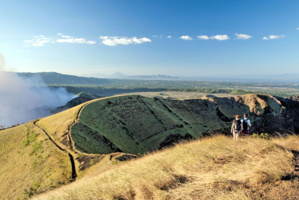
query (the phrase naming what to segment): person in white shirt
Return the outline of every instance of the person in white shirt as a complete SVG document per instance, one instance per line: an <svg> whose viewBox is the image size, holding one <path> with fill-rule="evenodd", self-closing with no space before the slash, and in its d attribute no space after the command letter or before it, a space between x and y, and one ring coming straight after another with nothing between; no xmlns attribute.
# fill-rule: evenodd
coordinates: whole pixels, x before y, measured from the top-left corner
<svg viewBox="0 0 299 200"><path fill-rule="evenodd" d="M249 136L249 128L251 127L251 123L249 119L247 118L247 114L244 114L244 118L242 120L241 118L242 128L242 134Z"/></svg>

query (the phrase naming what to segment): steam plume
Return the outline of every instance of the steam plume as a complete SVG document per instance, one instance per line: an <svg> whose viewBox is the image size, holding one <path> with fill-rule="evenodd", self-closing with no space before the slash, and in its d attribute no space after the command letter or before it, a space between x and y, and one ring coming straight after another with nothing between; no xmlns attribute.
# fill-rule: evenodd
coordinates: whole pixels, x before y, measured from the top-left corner
<svg viewBox="0 0 299 200"><path fill-rule="evenodd" d="M51 114L50 111L52 109L66 104L74 95L70 94L63 88L53 89L48 87L43 83L41 79L37 77L28 79L22 78L17 75L17 74L9 72L5 72L4 69L5 63L2 55L0 53L0 126L9 126L22 123L38 118L44 117Z"/></svg>

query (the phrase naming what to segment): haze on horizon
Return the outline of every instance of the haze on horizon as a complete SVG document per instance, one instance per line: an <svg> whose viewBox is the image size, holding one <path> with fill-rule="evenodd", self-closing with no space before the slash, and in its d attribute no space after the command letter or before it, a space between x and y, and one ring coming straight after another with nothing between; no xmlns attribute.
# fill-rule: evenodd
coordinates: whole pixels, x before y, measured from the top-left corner
<svg viewBox="0 0 299 200"><path fill-rule="evenodd" d="M234 0L230 1L222 0L193 0L187 1L175 0L169 1L123 0L103 0L77 1L65 0L25 1L1 1L0 14L0 23L2 28L0 34L0 51L6 59L6 71L27 72L46 72L53 71L66 74L82 75L103 74L112 74L118 71L130 75L148 75L161 74L173 76L214 77L232 77L244 75L251 77L265 75L299 74L299 39L299 2L295 0L286 1L248 0Z"/></svg>

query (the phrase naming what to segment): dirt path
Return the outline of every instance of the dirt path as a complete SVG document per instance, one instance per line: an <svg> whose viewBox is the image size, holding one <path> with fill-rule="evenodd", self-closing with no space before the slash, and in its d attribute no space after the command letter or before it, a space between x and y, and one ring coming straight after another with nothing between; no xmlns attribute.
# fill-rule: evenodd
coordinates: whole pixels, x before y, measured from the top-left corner
<svg viewBox="0 0 299 200"><path fill-rule="evenodd" d="M67 135L69 142L70 148L73 152L77 154L78 153L75 148L74 145L75 145L72 139L71 134L71 130L72 126L78 122L79 120L80 115L83 109L87 104L88 106L88 103L87 103L83 105L82 105L80 109L78 111L76 115L76 117L74 121L68 126L68 130Z"/></svg>
<svg viewBox="0 0 299 200"><path fill-rule="evenodd" d="M294 176L295 174L297 178L299 181L299 151L292 151L292 152L294 156L294 163L295 167L294 172Z"/></svg>
<svg viewBox="0 0 299 200"><path fill-rule="evenodd" d="M281 179L285 180L289 180L293 182L298 182L299 184L299 151L293 150L291 151L294 157L293 158L294 171L292 173L288 174L284 177Z"/></svg>
<svg viewBox="0 0 299 200"><path fill-rule="evenodd" d="M51 137L44 129L36 124L39 120L36 120L32 123L41 130L42 130L52 143L60 150L68 154L68 155L70 159L72 170L72 177L71 182L75 181L77 177L76 167L75 165L75 161L73 155L70 153L65 149L58 145Z"/></svg>

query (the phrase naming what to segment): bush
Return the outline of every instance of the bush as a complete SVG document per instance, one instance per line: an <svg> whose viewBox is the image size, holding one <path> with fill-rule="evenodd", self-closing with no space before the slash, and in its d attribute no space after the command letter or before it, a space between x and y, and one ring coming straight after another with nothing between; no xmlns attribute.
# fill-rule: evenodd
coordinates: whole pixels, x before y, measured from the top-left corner
<svg viewBox="0 0 299 200"><path fill-rule="evenodd" d="M260 135L257 133L258 134L254 133L253 133L252 137L255 138L268 139L270 139L270 135L267 133L261 133Z"/></svg>

